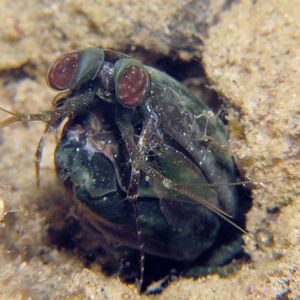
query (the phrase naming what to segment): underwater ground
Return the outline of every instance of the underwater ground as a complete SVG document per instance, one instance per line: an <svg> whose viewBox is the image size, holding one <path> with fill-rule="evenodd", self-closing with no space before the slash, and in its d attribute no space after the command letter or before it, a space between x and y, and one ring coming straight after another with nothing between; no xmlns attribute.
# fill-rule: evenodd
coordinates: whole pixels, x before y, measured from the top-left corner
<svg viewBox="0 0 300 300"><path fill-rule="evenodd" d="M51 240L51 233L65 226L64 220L72 205L63 199L63 192L56 182L53 161L54 137L47 140L42 167L42 182L40 190L36 190L33 160L36 146L43 129L42 124L15 124L0 131L0 295L0 299L179 299L300 299L300 222L300 185L299 181L300 165L300 18L299 0L237 1L154 0L149 4L143 1L89 0L39 1L35 0L13 1L0 0L0 106L20 112L40 111L48 108L55 94L48 89L45 82L45 73L50 62L60 54L71 49L78 49L91 46L114 49L135 55L144 62L151 63L162 57L169 61L180 61L183 67L202 62L203 67L193 81L196 86L202 83L203 68L209 82L209 88L215 90L226 105L231 142L230 148L244 177L259 184L252 184L253 206L247 216L246 229L262 239L266 251L259 250L253 241L245 237L245 250L251 257L251 261L236 272L225 278L215 275L197 279L179 279L170 284L159 296L139 296L135 285L124 284L118 278L104 276L98 263L84 265L84 259L69 249L62 249ZM7 116L1 112L0 120Z"/></svg>

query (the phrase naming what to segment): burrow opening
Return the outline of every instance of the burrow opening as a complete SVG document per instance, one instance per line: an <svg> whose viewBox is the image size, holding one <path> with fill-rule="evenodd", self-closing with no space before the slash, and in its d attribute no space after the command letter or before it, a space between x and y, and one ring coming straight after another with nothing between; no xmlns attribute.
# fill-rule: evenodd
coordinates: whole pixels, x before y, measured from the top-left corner
<svg viewBox="0 0 300 300"><path fill-rule="evenodd" d="M64 222L55 223L55 218L46 220L49 225L48 231L49 245L57 248L79 257L84 263L88 267L94 264L100 264L104 273L110 276L118 274L125 282L133 283L137 281L139 277L140 267L139 261L140 257L139 251L132 251L125 257L118 257L117 262L112 259L113 253L108 253L107 248L101 247L101 238L98 243L94 240L98 238L94 234L90 234L86 229L82 227L79 221L71 215L65 214ZM229 255L220 266L210 266L205 263L210 260L212 247L206 251L195 260L180 262L163 258L156 257L152 255L146 255L145 266L145 287L159 280L159 283L150 292L160 292L164 286L169 283L173 276L184 276L193 277L204 276L211 273L218 273L224 276L239 268L241 264L250 258L242 249L242 247L237 247L239 248L234 255ZM144 63L151 65L167 73L188 87L198 98L203 100L214 112L219 114L224 123L227 123L225 118L226 112L225 106L215 91L209 88L209 84L200 61L195 60L187 62L181 60L175 56L162 56L139 49L132 56L142 57ZM213 249L233 247L234 243L241 243L241 233L230 225L222 221L218 240L214 244ZM238 217L234 220L240 227L245 228L245 215L251 206L251 192L247 187L241 186L236 187L241 200L238 208L239 212ZM238 170L236 170L236 180L242 180L241 176ZM224 254L219 255L228 255L228 251L224 251ZM51 214L52 218L56 214Z"/></svg>

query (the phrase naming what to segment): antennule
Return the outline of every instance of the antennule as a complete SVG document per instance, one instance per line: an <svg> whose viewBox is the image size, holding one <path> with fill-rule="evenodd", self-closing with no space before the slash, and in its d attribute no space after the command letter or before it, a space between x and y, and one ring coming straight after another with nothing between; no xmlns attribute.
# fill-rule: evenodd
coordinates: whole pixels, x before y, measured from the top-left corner
<svg viewBox="0 0 300 300"><path fill-rule="evenodd" d="M12 116L0 122L0 128L3 128L12 124L16 122L21 122L26 120L26 117L23 115L18 113L12 112L1 107L0 106L0 110L1 110L11 115Z"/></svg>

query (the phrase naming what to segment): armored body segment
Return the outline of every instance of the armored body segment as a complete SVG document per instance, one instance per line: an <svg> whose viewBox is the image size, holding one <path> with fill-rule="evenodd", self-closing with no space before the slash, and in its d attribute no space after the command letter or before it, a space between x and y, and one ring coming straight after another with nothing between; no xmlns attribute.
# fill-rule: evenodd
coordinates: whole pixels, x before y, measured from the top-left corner
<svg viewBox="0 0 300 300"><path fill-rule="evenodd" d="M100 111L98 114L91 113L92 117L88 115L78 117L67 124L62 138L56 149L56 165L58 177L71 193L76 201L90 211L86 219L100 234L104 236L108 243L125 245L133 249L139 249L136 233L135 216L131 204L126 198L126 193L118 180L118 171L122 177L125 173L121 166L126 163L121 156L124 144L116 142L116 136L110 131L111 139L104 144L98 140L100 136L108 135L108 132L102 131L96 132L92 125L101 117ZM154 189L155 184L147 182L145 178L140 183L139 203L140 207L143 240L145 244L145 252L153 255L181 261L193 261L215 243L221 221L212 212L206 211L206 217L203 216L203 207L189 200L184 201L180 196L165 189L159 193ZM194 221L191 226L180 226L183 222L175 219L170 223L165 215L160 201L170 207L173 203L177 215L181 215L183 219L193 216ZM162 154L155 162L156 167L163 169L167 163L171 165L175 162L169 161L171 152L167 154ZM196 174L195 169L191 169L192 178L190 180L196 181ZM185 183L186 179L177 177L177 182ZM115 150L110 152L105 147L111 147ZM215 195L214 191L210 191L211 195ZM101 151L97 145L101 144ZM200 173L199 180L203 179Z"/></svg>
<svg viewBox="0 0 300 300"><path fill-rule="evenodd" d="M146 67L149 71L151 79L151 90L148 102L158 116L159 123L165 133L181 145L194 160L194 161L204 173L208 182L216 184L215 188L218 192L220 203L219 207L223 209L232 216L235 216L237 199L236 188L225 184L235 181L236 172L233 160L226 150L228 143L228 136L225 128L220 119L208 109L206 105L196 98L183 86L166 74L158 71L150 67ZM223 183L218 187L217 183Z"/></svg>

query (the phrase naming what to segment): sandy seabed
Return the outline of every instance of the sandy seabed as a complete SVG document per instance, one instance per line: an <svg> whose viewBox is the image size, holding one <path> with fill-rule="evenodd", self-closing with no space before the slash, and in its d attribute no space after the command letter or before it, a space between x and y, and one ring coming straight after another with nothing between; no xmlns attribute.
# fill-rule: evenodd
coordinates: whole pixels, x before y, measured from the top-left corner
<svg viewBox="0 0 300 300"><path fill-rule="evenodd" d="M40 111L47 108L54 95L46 86L44 77L48 64L58 55L65 51L93 45L125 51L143 49L142 53L168 56L172 54L184 60L195 58L202 59L204 68L211 85L229 106L229 124L231 131L231 149L241 170L246 178L262 183L253 186L253 206L247 216L247 229L254 234L259 233L268 245L265 251L258 250L252 241L245 238L245 248L253 260L237 272L225 278L214 275L194 280L180 279L172 283L159 296L139 296L135 286L122 283L119 279L105 276L97 264L85 269L82 261L75 254L57 249L50 245L47 233L52 224L62 224L70 206L62 201L63 193L56 183L52 155L55 143L51 138L47 141L42 168L42 188L36 191L33 163L34 151L43 129L41 124L13 125L0 131L0 214L2 211L0 233L0 295L1 299L194 299L300 299L300 185L299 181L300 167L300 15L299 1L240 1L227 5L230 1L194 1L156 0L146 5L144 1L80 1L10 1L0 0L0 16L2 21L0 27L0 106L22 112ZM0 118L6 118L1 112Z"/></svg>

